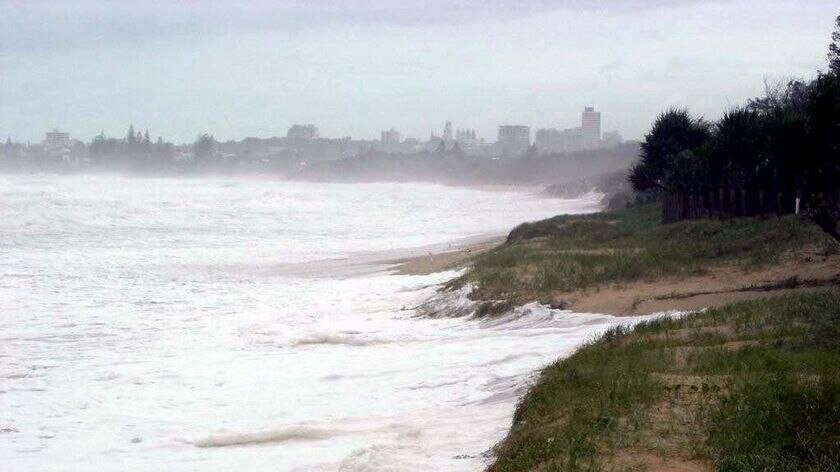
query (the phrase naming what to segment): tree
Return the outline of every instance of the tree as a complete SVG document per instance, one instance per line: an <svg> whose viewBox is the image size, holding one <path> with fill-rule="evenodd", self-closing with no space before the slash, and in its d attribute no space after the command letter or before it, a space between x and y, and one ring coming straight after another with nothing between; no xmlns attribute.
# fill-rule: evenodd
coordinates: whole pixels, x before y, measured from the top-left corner
<svg viewBox="0 0 840 472"><path fill-rule="evenodd" d="M671 164L666 168L664 176L665 188L669 192L681 194L691 194L702 193L707 190L708 174L707 158L706 153L699 150L686 149L671 157Z"/></svg>
<svg viewBox="0 0 840 472"><path fill-rule="evenodd" d="M133 124L131 124L127 132L126 138L126 142L130 149L131 148L132 148L136 142L136 138L134 129Z"/></svg>
<svg viewBox="0 0 840 472"><path fill-rule="evenodd" d="M205 133L198 135L194 144L194 155L196 163L207 163L211 160L215 153L216 146L216 142L213 136Z"/></svg>
<svg viewBox="0 0 840 472"><path fill-rule="evenodd" d="M12 143L10 137L7 137L7 139L2 149L2 156L6 157L10 157L12 154Z"/></svg>
<svg viewBox="0 0 840 472"><path fill-rule="evenodd" d="M701 119L692 117L686 109L678 109L672 108L660 114L655 121L650 132L646 135L641 145L640 162L631 169L630 180L635 190L640 191L655 189L674 190L678 187L684 187L687 182L668 180L668 176L682 175L673 168L678 165L684 165L686 157L702 155L701 148L707 143L710 133L708 123ZM676 158L681 155L680 159Z"/></svg>
<svg viewBox="0 0 840 472"><path fill-rule="evenodd" d="M840 132L840 76L832 74L818 76L812 85L812 91L808 105L808 139L803 145L807 146L799 162L801 169L802 180L809 206L808 214L828 234L840 242Z"/></svg>
<svg viewBox="0 0 840 472"><path fill-rule="evenodd" d="M436 154L440 154L441 155L445 154L446 150L446 144L444 140L440 140L440 141L435 151Z"/></svg>
<svg viewBox="0 0 840 472"><path fill-rule="evenodd" d="M829 45L828 61L829 65L829 71L835 75L840 76L840 16L839 14L835 20L835 28L831 35L832 41Z"/></svg>
<svg viewBox="0 0 840 472"><path fill-rule="evenodd" d="M725 113L723 117L716 123L710 145L709 178L713 180L712 185L725 186L733 186L741 188L754 187L758 185L761 180L767 180L768 161L767 156L767 135L761 116L756 112L748 108L736 108Z"/></svg>
<svg viewBox="0 0 840 472"><path fill-rule="evenodd" d="M141 147L143 154L148 155L152 152L152 147L149 132L147 128L143 135L141 143Z"/></svg>
<svg viewBox="0 0 840 472"><path fill-rule="evenodd" d="M530 144L527 151L525 155L525 157L529 159L533 159L538 158L539 154L537 148L535 144Z"/></svg>
<svg viewBox="0 0 840 472"><path fill-rule="evenodd" d="M800 112L790 107L779 106L763 114L764 126L767 138L767 151L769 182L769 187L776 190L790 193L801 185L801 158L809 140L808 122L806 113Z"/></svg>
<svg viewBox="0 0 840 472"><path fill-rule="evenodd" d="M458 141L456 141L453 145L452 149L450 150L450 154L457 157L461 157L465 156L465 154L460 145Z"/></svg>

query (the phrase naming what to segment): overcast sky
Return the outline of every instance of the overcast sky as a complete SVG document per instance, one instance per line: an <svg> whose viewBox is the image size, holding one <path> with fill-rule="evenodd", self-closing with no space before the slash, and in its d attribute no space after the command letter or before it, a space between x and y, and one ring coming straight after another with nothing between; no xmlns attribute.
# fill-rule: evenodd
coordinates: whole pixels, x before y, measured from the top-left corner
<svg viewBox="0 0 840 472"><path fill-rule="evenodd" d="M40 142L46 129L58 128L86 141L100 132L122 136L129 124L176 142L192 141L198 132L209 132L221 140L283 135L292 123L315 123L326 137L378 138L380 130L395 127L404 135L426 139L432 129L439 133L447 119L457 127L476 128L480 136L495 140L498 124L525 124L536 128L577 126L582 107L593 104L601 111L604 129L617 129L627 138L639 138L659 111L671 105L684 106L710 118L762 91L764 79L777 80L793 76L809 77L825 67L825 55L838 5L828 1L614 1L485 0L363 1L359 0L250 2L169 1L113 2L0 0L0 137Z"/></svg>

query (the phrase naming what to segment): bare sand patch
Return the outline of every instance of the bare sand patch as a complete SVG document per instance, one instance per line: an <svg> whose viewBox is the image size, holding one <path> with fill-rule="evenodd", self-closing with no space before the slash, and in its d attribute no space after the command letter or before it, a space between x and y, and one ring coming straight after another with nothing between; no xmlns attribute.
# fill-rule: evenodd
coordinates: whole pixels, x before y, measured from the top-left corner
<svg viewBox="0 0 840 472"><path fill-rule="evenodd" d="M578 312L607 313L617 315L640 315L672 310L691 310L719 306L736 301L756 299L779 294L806 292L833 285L840 285L840 256L833 255L820 258L800 258L764 268L748 270L732 266L726 266L710 269L707 274L691 277L636 281L589 289L554 293L547 302Z"/></svg>

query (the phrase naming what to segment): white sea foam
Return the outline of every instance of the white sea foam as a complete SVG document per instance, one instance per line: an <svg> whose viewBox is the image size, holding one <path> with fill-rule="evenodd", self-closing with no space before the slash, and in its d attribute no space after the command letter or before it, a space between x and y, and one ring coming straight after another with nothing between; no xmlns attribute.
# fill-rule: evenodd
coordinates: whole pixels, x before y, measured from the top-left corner
<svg viewBox="0 0 840 472"><path fill-rule="evenodd" d="M485 452L505 434L516 401L537 369L621 320L598 314L574 314L531 304L491 320L474 320L475 305L466 297L470 287L454 293L436 291L458 272L413 276L393 274L386 263L412 248L443 245L558 213L595 210L597 196L576 200L541 199L521 193L492 192L417 184L340 185L238 180L131 179L99 176L0 176L0 434L0 470L296 470L303 471L480 470L486 464Z"/></svg>

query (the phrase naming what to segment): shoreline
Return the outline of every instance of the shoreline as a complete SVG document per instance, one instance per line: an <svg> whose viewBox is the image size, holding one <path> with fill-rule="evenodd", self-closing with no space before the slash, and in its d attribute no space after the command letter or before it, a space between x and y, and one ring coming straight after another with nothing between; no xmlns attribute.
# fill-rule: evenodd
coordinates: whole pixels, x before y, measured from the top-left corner
<svg viewBox="0 0 840 472"><path fill-rule="evenodd" d="M445 288L468 288L477 318L503 317L516 307L534 303L567 315L601 314L629 318L653 315L636 326L619 326L538 370L532 383L520 397L505 438L491 447L492 459L487 471L536 471L569 463L602 464L607 469L712 471L716 451L726 451L728 441L714 443L710 431L740 431L746 422L731 420L732 414L705 414L724 411L726 395L755 396L749 401L761 408L749 415L760 418L767 401L762 392L733 389L756 374L777 380L788 364L804 377L837 353L819 338L835 317L840 285L840 247L813 224L800 218L707 220L661 225L658 206L646 205L586 216L564 215L517 226L506 239L511 242L473 259L471 266ZM765 390L789 388L778 399L801 393L802 385L768 383ZM794 337L816 357L790 355L790 341ZM654 316L681 311L685 317ZM791 444L801 432L792 427ZM797 417L795 406L782 405ZM710 445L699 454L696 444ZM755 356L767 357L768 361L753 361Z"/></svg>
<svg viewBox="0 0 840 472"><path fill-rule="evenodd" d="M410 255L385 262L391 265L390 269L398 275L428 275L433 273L464 268L471 259L495 248L505 241L506 235L499 234L492 236L484 236L463 241L448 243L447 249L436 251L429 251L424 254ZM429 248L418 248L414 251L425 251Z"/></svg>
<svg viewBox="0 0 840 472"><path fill-rule="evenodd" d="M682 277L625 282L559 293L547 298L535 293L531 299L516 300L516 305L535 301L553 308L568 310L577 313L595 313L616 316L638 316L673 311L692 311L718 307L734 302L787 294L805 293L840 285L840 255L826 256L823 261L788 261L757 270L746 270L728 265L713 268L705 274ZM382 262L391 265L391 270L398 275L427 275L443 271L464 269L472 259L499 247L505 240L505 235L476 237L447 244L446 249L439 245L413 249L412 252L425 252L425 254L410 255Z"/></svg>
<svg viewBox="0 0 840 472"><path fill-rule="evenodd" d="M387 272L396 275L419 276L463 268L468 260L493 248L502 243L506 237L506 233L499 232L475 235L446 242L413 247L355 253L341 258L332 258L298 262L278 263L267 266L264 270L273 273L303 277L318 277L326 273L339 277L352 277L381 272Z"/></svg>

